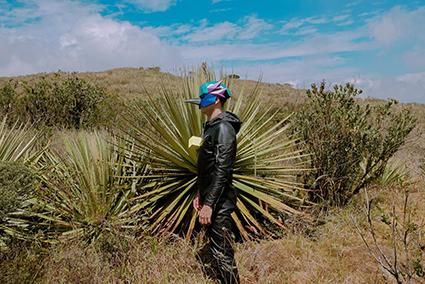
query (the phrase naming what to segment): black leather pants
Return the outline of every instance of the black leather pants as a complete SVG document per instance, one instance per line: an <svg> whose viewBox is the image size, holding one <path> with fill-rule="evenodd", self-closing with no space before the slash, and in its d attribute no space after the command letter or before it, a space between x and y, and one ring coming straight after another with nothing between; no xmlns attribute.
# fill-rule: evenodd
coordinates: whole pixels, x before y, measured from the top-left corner
<svg viewBox="0 0 425 284"><path fill-rule="evenodd" d="M233 242L231 237L232 229L232 222L230 214L225 212L221 213L219 212L215 217L213 216L212 224L207 228L207 236L210 242L199 252L199 257L204 266L204 271L210 278L219 280L222 283L239 283L239 277L234 257Z"/></svg>

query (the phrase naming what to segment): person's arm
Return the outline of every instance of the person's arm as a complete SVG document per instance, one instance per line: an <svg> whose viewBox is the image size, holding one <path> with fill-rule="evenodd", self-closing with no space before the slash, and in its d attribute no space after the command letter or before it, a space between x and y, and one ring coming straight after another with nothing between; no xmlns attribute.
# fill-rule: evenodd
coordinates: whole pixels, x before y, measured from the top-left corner
<svg viewBox="0 0 425 284"><path fill-rule="evenodd" d="M222 122L219 126L217 136L217 143L214 147L215 163L213 168L211 185L205 197L203 204L210 207L214 210L217 203L231 177L233 164L236 156L236 134L234 128L228 123Z"/></svg>

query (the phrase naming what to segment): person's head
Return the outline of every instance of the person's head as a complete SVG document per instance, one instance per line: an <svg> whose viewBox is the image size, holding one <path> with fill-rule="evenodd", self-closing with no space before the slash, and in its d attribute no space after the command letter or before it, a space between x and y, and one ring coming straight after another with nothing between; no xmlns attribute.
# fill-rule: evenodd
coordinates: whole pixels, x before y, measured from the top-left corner
<svg viewBox="0 0 425 284"><path fill-rule="evenodd" d="M214 111L214 109L220 108L221 109L224 105L228 98L232 96L230 91L222 81L210 81L205 83L200 86L198 97L200 98L194 99L186 100L187 103L191 103L199 105L201 112L208 115Z"/></svg>

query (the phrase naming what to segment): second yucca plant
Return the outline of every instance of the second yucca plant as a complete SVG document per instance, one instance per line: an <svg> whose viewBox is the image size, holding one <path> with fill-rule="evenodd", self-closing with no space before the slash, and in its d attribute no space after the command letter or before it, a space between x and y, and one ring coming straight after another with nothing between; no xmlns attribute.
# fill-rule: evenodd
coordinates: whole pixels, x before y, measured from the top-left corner
<svg viewBox="0 0 425 284"><path fill-rule="evenodd" d="M123 140L115 139L108 134L80 132L70 134L62 137L64 147L47 151L40 162L39 177L41 184L36 202L37 211L25 212L23 217L31 217L34 221L30 225L40 232L43 232L42 236L44 241L55 241L59 239L82 238L88 242L92 242L99 238L102 234L111 231L121 233L140 231L143 221L143 215L140 211L140 206L130 201L137 195L136 184L144 182L134 176L144 175L145 164L135 164L129 160L131 143L126 145Z"/></svg>

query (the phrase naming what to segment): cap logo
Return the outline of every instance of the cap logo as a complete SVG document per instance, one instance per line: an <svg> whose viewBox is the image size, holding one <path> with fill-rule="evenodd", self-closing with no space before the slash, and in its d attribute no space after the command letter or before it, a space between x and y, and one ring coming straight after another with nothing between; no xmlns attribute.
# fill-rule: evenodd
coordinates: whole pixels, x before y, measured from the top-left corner
<svg viewBox="0 0 425 284"><path fill-rule="evenodd" d="M213 84L208 85L207 88L208 93L213 95L225 98L225 95L224 95L227 90L228 89L221 85L222 81L222 80L219 81Z"/></svg>

